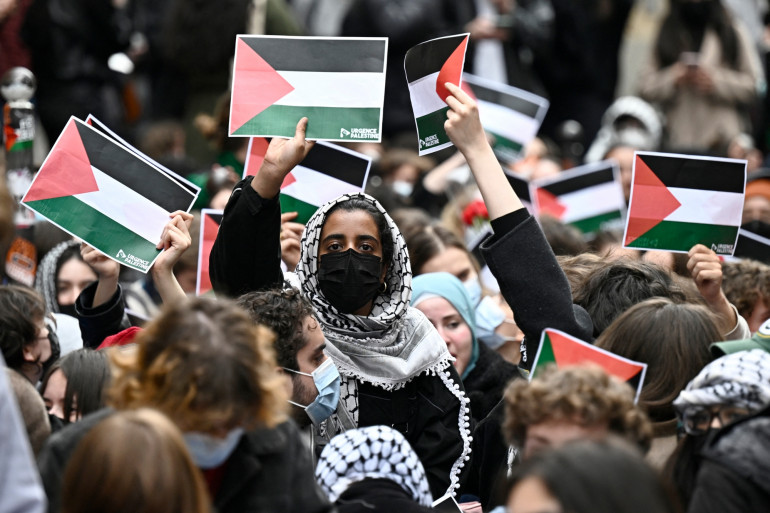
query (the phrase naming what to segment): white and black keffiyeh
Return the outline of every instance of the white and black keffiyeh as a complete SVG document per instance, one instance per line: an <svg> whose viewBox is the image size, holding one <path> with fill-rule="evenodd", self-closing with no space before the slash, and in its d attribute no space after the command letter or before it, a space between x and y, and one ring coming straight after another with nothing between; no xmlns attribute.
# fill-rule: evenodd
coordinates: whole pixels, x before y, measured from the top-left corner
<svg viewBox="0 0 770 513"><path fill-rule="evenodd" d="M350 430L333 438L322 452L315 473L316 479L331 501L335 501L354 483L367 479L388 479L400 485L415 501L424 506L430 507L433 500L423 466L417 455L401 433L387 426L372 426L364 428Z"/></svg>
<svg viewBox="0 0 770 513"><path fill-rule="evenodd" d="M770 402L770 353L760 349L729 354L710 363L691 381L674 402L675 407L681 411L689 406L727 405L747 409L752 412L757 411Z"/></svg>
<svg viewBox="0 0 770 513"><path fill-rule="evenodd" d="M353 377L387 389L397 389L413 378L426 372L435 374L451 365L451 357L444 342L424 315L419 311L410 307L412 274L406 244L398 228L384 209L374 198L365 194L346 194L326 204L315 213L306 226L301 242L301 253L296 272L301 292L312 304L329 343L326 350L343 376ZM372 312L368 317L341 313L323 296L318 281L318 254L321 232L329 212L337 203L358 199L368 202L383 214L389 226L394 246L393 257L389 263L385 281L387 285L386 291L375 298Z"/></svg>
<svg viewBox="0 0 770 513"><path fill-rule="evenodd" d="M56 284L57 280L56 274L59 261L65 251L75 246L80 246L80 242L73 240L69 240L58 244L48 251L41 261L36 273L35 286L36 290L41 293L45 300L47 310L52 313L59 313L60 310L58 302Z"/></svg>

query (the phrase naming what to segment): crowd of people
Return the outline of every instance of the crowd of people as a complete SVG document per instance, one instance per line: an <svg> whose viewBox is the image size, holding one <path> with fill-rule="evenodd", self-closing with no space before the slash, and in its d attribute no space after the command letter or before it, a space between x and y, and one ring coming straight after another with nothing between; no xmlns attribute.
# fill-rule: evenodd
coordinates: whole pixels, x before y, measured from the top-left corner
<svg viewBox="0 0 770 513"><path fill-rule="evenodd" d="M37 131L53 141L70 115L94 114L150 156L203 188L191 212L171 212L157 248L162 251L146 275L129 269L43 220L22 231L14 227L14 201L0 178L0 350L5 369L0 375L0 512L424 512L439 502L467 513L654 512L744 512L770 509L770 491L765 478L770 452L770 245L753 259L722 258L700 243L685 253L629 250L614 225L588 235L554 218L533 216L508 181L511 174L532 181L584 164L613 158L628 202L636 150L746 159L748 172L742 228L770 239L770 144L764 88L770 35L765 0L670 0L640 71L636 96L616 97L619 50L633 11L650 7L630 0L291 0L160 1L0 0L0 75L13 65L26 65L37 75ZM305 135L311 119L297 119L294 138L272 138L257 176L242 178L247 138L228 138L228 84L235 34L389 37L382 142L348 145L373 159L366 193L345 194L321 206L304 226L282 209L279 194L284 179L315 146ZM408 48L432 37L470 32L465 71L545 97L551 104L540 131L515 162L499 162L481 123L475 99L448 82L446 132L453 148L420 157L402 61ZM551 366L531 374L544 328L555 329L648 367L640 392L597 365ZM224 210L208 266L213 292L195 297L202 206ZM34 246L35 280L25 283L9 270L19 238Z"/></svg>

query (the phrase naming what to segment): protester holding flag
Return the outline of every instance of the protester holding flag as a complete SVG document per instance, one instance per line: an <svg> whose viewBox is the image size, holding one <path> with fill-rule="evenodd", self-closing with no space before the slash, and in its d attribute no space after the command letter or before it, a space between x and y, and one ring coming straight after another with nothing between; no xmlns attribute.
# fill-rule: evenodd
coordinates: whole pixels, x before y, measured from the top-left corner
<svg viewBox="0 0 770 513"><path fill-rule="evenodd" d="M409 306L412 276L407 249L399 230L378 202L365 194L345 194L321 207L311 218L306 226L297 272L286 276L312 304L328 344L326 351L342 375L340 405L353 419L356 427L384 424L393 426L404 434L424 464L433 495L440 496L458 490L462 472L470 453L470 416L466 398L445 343L422 313ZM297 125L294 139L272 139L261 168L255 177L248 177L237 185L227 206L210 258L210 272L215 291L232 295L284 285L284 276L280 267L280 187L288 173L303 160L314 144L305 140L308 118L303 118Z"/></svg>
<svg viewBox="0 0 770 513"><path fill-rule="evenodd" d="M470 401L472 418L477 422L483 420L501 399L503 391L508 382L520 376L515 365L506 361L496 352L478 340L475 327L475 315L471 300L464 284L453 275L445 272L434 272L417 276L413 282L412 305L424 313L438 331L446 343L451 355L455 358L454 365L461 378Z"/></svg>
<svg viewBox="0 0 770 513"><path fill-rule="evenodd" d="M722 339L713 316L705 306L689 304L678 304L666 298L651 298L630 308L613 322L596 341L595 345L625 358L648 364L647 376L639 398L639 404L646 410L654 424L655 438L647 460L656 467L661 468L675 448L677 422L673 402L680 392L712 359L709 349L710 344Z"/></svg>

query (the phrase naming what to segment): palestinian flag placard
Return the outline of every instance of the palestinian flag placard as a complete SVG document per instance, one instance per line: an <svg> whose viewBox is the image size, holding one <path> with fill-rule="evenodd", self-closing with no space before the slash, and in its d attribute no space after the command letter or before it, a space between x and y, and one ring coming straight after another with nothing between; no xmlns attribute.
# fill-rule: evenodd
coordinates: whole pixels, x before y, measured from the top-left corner
<svg viewBox="0 0 770 513"><path fill-rule="evenodd" d="M619 171L616 161L609 160L577 167L561 173L555 177L537 180L530 182L530 195L533 201L534 208L538 216L547 215L578 228L583 234L590 234L605 229L620 228L625 211L625 200L619 176Z"/></svg>
<svg viewBox="0 0 770 513"><path fill-rule="evenodd" d="M200 192L200 187L194 184L180 175L169 169L143 153L123 139L94 116L89 114L85 121L86 123L123 146L131 152L144 160L151 165L161 170L179 183L183 187L191 191L197 197Z"/></svg>
<svg viewBox="0 0 770 513"><path fill-rule="evenodd" d="M534 210L531 199L530 194L529 182L528 180L509 171L505 170L506 177L514 191L522 203L529 212L534 215Z"/></svg>
<svg viewBox="0 0 770 513"><path fill-rule="evenodd" d="M626 248L687 252L696 244L702 244L722 255L732 255L735 249L742 215L746 177L746 161L742 160L645 152L636 152L635 157L628 217L623 242Z"/></svg>
<svg viewBox="0 0 770 513"><path fill-rule="evenodd" d="M444 129L444 123L447 119L448 106L445 101L449 93L444 84L450 82L460 87L469 34L466 33L434 39L418 44L407 51L404 64L419 141L419 155L429 154L452 145Z"/></svg>
<svg viewBox="0 0 770 513"><path fill-rule="evenodd" d="M242 178L256 175L264 160L269 143L266 138L256 137L249 138L246 159L244 163L244 170Z"/></svg>
<svg viewBox="0 0 770 513"><path fill-rule="evenodd" d="M281 186L280 201L282 212L299 212L294 222L305 224L319 207L343 194L356 194L364 191L372 159L365 155L337 145L319 142L310 151L303 161L286 176Z"/></svg>
<svg viewBox="0 0 770 513"><path fill-rule="evenodd" d="M577 365L595 364L601 367L609 374L617 377L629 383L635 390L635 403L638 398L643 385L647 370L647 364L627 359L583 341L558 330L548 328L543 331L538 350L529 377L530 381L549 364L554 364L560 368Z"/></svg>
<svg viewBox="0 0 770 513"><path fill-rule="evenodd" d="M160 252L155 248L172 211L189 211L197 196L161 170L149 164L142 158L83 122L72 117L67 124L48 155L21 202L69 233L80 238L109 257L122 264L146 273Z"/></svg>
<svg viewBox="0 0 770 513"><path fill-rule="evenodd" d="M486 132L493 136L493 149L498 159L505 163L511 163L521 158L525 146L536 136L548 109L549 104L548 100L524 90L469 74L463 73L464 89L476 98L481 122Z"/></svg>
<svg viewBox="0 0 770 513"><path fill-rule="evenodd" d="M216 239L223 215L223 211L214 209L201 209L201 223L197 274L196 295L200 296L210 292L213 289L209 273L209 261L212 248Z"/></svg>
<svg viewBox="0 0 770 513"><path fill-rule="evenodd" d="M303 117L309 117L306 138L335 141L381 142L381 117L384 99L387 38L340 38L238 35L236 41L229 126L229 136L293 137L298 121Z"/></svg>
<svg viewBox="0 0 770 513"><path fill-rule="evenodd" d="M770 239L744 229L740 229L736 249L734 255L736 258L756 260L770 265Z"/></svg>

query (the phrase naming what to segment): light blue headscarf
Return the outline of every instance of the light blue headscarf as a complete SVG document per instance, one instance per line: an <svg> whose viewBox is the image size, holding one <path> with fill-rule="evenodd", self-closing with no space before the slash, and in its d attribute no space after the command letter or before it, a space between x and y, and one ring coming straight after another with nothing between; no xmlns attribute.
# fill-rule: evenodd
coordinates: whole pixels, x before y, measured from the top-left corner
<svg viewBox="0 0 770 513"><path fill-rule="evenodd" d="M412 279L412 294L411 305L414 307L423 300L433 297L441 297L447 300L458 312L469 327L472 335L472 344L471 357L461 377L463 381L470 373L474 369L479 356L479 345L476 337L475 316L474 307L463 283L452 274L444 272L422 274Z"/></svg>

